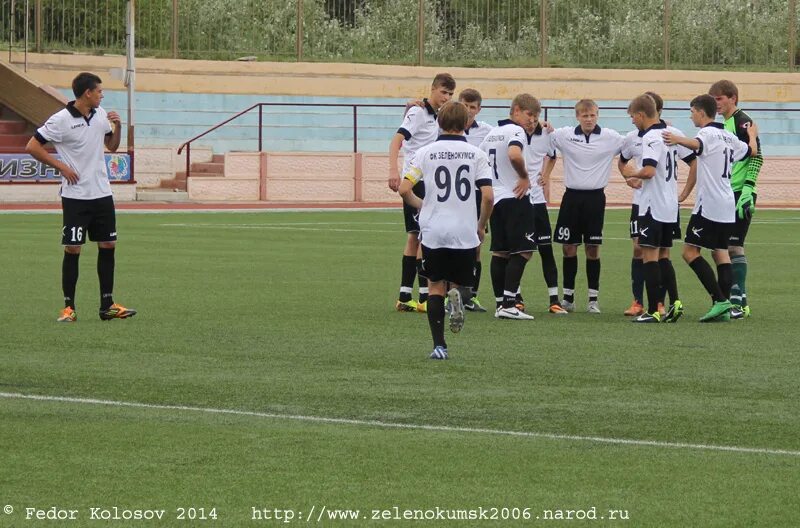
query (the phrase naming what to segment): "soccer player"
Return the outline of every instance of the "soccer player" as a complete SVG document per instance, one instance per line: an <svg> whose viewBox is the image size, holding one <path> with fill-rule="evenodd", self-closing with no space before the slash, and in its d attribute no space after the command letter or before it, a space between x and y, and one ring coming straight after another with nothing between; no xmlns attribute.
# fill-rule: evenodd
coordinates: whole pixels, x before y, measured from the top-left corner
<svg viewBox="0 0 800 528"><path fill-rule="evenodd" d="M407 172L408 164L418 149L435 141L439 133L436 113L453 95L456 83L452 76L446 73L440 73L434 78L429 97L423 100L424 107L411 106L405 115L401 126L391 141L389 149L389 172L388 187L394 191L398 191L400 183L400 174L398 170L398 156L402 147L404 158L403 175ZM414 280L419 264L419 243L418 238L419 228L417 212L405 202L403 208L407 238L403 252L400 291L396 306L396 310L409 312L416 311L425 312L427 307L428 287L427 281L423 276L419 276L419 302L415 302L412 298ZM415 189L416 196L424 198L424 185L420 183Z"/></svg>
<svg viewBox="0 0 800 528"><path fill-rule="evenodd" d="M550 134L552 145L561 152L564 164L566 190L563 196L556 225L556 241L563 245L563 270L564 278L562 307L569 312L574 311L574 291L577 272L577 247L582 243L586 244L586 269L589 294L588 313L599 313L600 249L604 219L605 201L604 189L608 184L613 156L620 153L624 137L612 129L602 128L597 124L599 113L596 103L589 99L582 99L575 106L576 117L579 123L576 127L562 127Z"/></svg>
<svg viewBox="0 0 800 528"><path fill-rule="evenodd" d="M680 229L678 218L679 209L677 187L677 149L665 144L662 133L667 127L660 119L654 99L644 93L630 102L629 111L633 124L640 130L641 144L641 168L625 163L622 173L626 179L635 178L642 180L641 193L639 197L639 215L637 219L638 242L642 252L644 274L648 300L648 310L632 321L636 323L659 323L662 319L657 307L661 299L661 285L665 284L673 304L663 320L674 323L682 316L683 309L678 297L677 285L674 270L669 259L669 250L672 246L673 233Z"/></svg>
<svg viewBox="0 0 800 528"><path fill-rule="evenodd" d="M468 116L466 107L462 103L453 102L442 107L438 117L438 123L443 132L435 142L419 149L408 165L398 192L408 205L419 210L420 239L423 259L420 272L429 279L428 319L434 344L430 359L448 359L448 349L444 336L444 297L447 281L452 286L447 293L450 306L450 330L458 333L464 325L464 298L473 282L473 272L476 250L483 238L493 204L492 175L485 153L467 142L464 133ZM481 215L477 215L473 194L476 187L482 190ZM419 198L412 188L421 182L425 187L425 198Z"/></svg>
<svg viewBox="0 0 800 528"><path fill-rule="evenodd" d="M644 277L642 253L638 241L638 229L639 201L641 192L642 180L635 178L629 178L624 181L634 189L630 220L630 235L633 245L633 255L631 269L631 282L634 299L630 307L624 311L624 315L637 317L645 312L643 304L644 282ZM641 168L642 156L640 131L636 128L625 136L623 146L619 160L619 169L621 174L625 165L630 159L635 159L638 167ZM684 147L678 146L678 156L689 165L689 177L693 179L696 168L695 154ZM654 100L659 118L663 109L663 100L656 92L649 91L644 93ZM662 277L674 274L671 259L664 259L659 261L662 268ZM666 289L662 284L661 293L661 299L658 305L659 314L663 317L667 314L664 305ZM668 124L661 118L660 123L666 125L667 129L674 134L683 135L680 130ZM676 229L673 235L673 239L680 239L680 226L676 223ZM675 175L677 182L677 171Z"/></svg>
<svg viewBox="0 0 800 528"><path fill-rule="evenodd" d="M65 306L57 319L58 322L73 322L77 320L75 293L79 272L79 260L81 249L87 238L98 243L97 269L100 287L100 305L99 316L101 320L123 319L135 316L137 311L113 302L115 251L117 236L114 203L105 161L104 146L113 153L119 147L121 133L121 119L116 112L108 112L100 106L103 96L102 80L92 73L84 72L76 76L71 85L76 99L68 103L66 107L50 117L28 142L26 151L37 160L60 171L62 176L60 192L63 212L62 241L64 248L62 267L62 285ZM60 158L56 158L43 147L49 142L54 146Z"/></svg>
<svg viewBox="0 0 800 528"><path fill-rule="evenodd" d="M530 200L533 211L534 222L532 226L538 251L542 262L542 269L549 296L549 313L564 315L568 313L559 303L558 286L558 272L552 247L552 230L548 214L547 205L544 192L544 186L549 184L549 178L556 162L556 153L551 144L547 125L539 121L541 110L540 102L534 97L534 110L533 119L524 127L526 134L526 141L525 145L528 177L531 183Z"/></svg>
<svg viewBox="0 0 800 528"><path fill-rule="evenodd" d="M730 316L735 319L751 316L746 289L746 279L748 265L744 247L745 240L755 208L757 195L756 184L763 160L760 150L760 140L757 140L758 149L746 160L734 164L731 176L731 183L736 201L737 211L735 226L732 231L728 250L731 257L733 273L733 283L730 299L733 305ZM737 136L743 142L749 142L748 130L753 124L753 120L738 107L738 89L732 81L722 80L714 83L709 90L709 94L715 98L718 112L723 115L725 129Z"/></svg>
<svg viewBox="0 0 800 528"><path fill-rule="evenodd" d="M526 137L524 129L531 126L538 103L534 97L528 94L520 94L513 99L510 109L510 119L499 121L497 127L493 128L480 147L487 155L493 174L494 207L490 222L492 235L491 246L492 258L490 271L496 303L495 317L504 319L531 320L535 318L516 307L517 294L525 267L536 247L533 229L533 210L529 202L530 184L527 170L525 149Z"/></svg>
<svg viewBox="0 0 800 528"><path fill-rule="evenodd" d="M474 89L469 88L461 91L458 97L458 101L466 106L468 113L468 120L464 132L467 142L474 146L479 146L493 127L488 123L475 119L481 110L482 98L481 93ZM476 251L476 257L474 275L474 283L472 291L473 295L471 299L465 301L465 307L468 311L485 312L486 310L481 304L478 299L478 293L482 271L481 258L481 247L479 246ZM478 205L478 214L480 213L481 193L480 189L476 189L476 202Z"/></svg>
<svg viewBox="0 0 800 528"><path fill-rule="evenodd" d="M696 183L698 191L696 201L686 234L683 257L695 273L711 297L714 305L699 321L729 320L732 304L728 299L732 282L731 260L728 251L730 233L735 227L736 203L730 182L733 164L758 151L757 127L753 124L747 128L748 143L744 143L723 128L723 124L715 123L717 104L711 95L700 95L691 101L691 120L700 130L695 138L691 139L666 131L662 134L666 143L682 145L697 152L698 165L696 178L690 177L678 200L684 201ZM716 264L718 278L714 277L713 270L701 254L701 248L709 249Z"/></svg>

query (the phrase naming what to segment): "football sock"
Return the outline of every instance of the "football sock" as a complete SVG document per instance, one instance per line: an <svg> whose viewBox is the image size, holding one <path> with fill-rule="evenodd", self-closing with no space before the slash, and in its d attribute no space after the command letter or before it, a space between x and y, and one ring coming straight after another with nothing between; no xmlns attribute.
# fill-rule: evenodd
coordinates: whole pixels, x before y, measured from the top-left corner
<svg viewBox="0 0 800 528"><path fill-rule="evenodd" d="M731 302L734 304L745 305L746 292L745 285L747 270L747 260L745 255L736 255L731 258L732 272L732 278L733 284L731 290Z"/></svg>
<svg viewBox="0 0 800 528"><path fill-rule="evenodd" d="M101 297L100 302L100 306L101 310L107 310L113 303L112 295L114 283L115 253L115 248L98 248L97 267L97 271L99 280Z"/></svg>
<svg viewBox="0 0 800 528"><path fill-rule="evenodd" d="M446 348L446 344L444 336L444 322L445 316L444 297L440 295L432 295L428 297L427 315L432 335L434 346L442 346Z"/></svg>
<svg viewBox="0 0 800 528"><path fill-rule="evenodd" d="M493 290L497 307L501 306L503 298L503 294L505 283L506 271L508 264L508 259L496 256L492 256L490 264L490 272Z"/></svg>
<svg viewBox="0 0 800 528"><path fill-rule="evenodd" d="M637 259L633 258L631 261L631 271L632 291L633 297L639 304L644 305L644 275L643 266L644 264L642 259Z"/></svg>
<svg viewBox="0 0 800 528"><path fill-rule="evenodd" d="M402 302L409 302L412 298L414 280L416 273L416 257L404 255L402 258L401 277L401 283L399 299Z"/></svg>
<svg viewBox="0 0 800 528"><path fill-rule="evenodd" d="M731 288L733 277L732 264L719 264L717 267L718 282L721 294L723 299L728 299L731 295Z"/></svg>
<svg viewBox="0 0 800 528"><path fill-rule="evenodd" d="M472 291L472 296L474 297L478 295L479 286L481 277L482 269L481 261L476 261L474 267L474 281Z"/></svg>
<svg viewBox="0 0 800 528"><path fill-rule="evenodd" d="M676 275L671 259L665 258L659 260L662 284L663 288L669 295L670 303L674 303L679 298ZM662 292L661 301L664 304L665 297Z"/></svg>
<svg viewBox="0 0 800 528"><path fill-rule="evenodd" d="M590 259L586 258L586 270L589 293L589 301L597 301L599 287L601 264L599 259Z"/></svg>
<svg viewBox="0 0 800 528"><path fill-rule="evenodd" d="M508 306L506 304L507 293L511 293L512 299L514 302L510 305L513 306L516 304L518 294L521 280L527 261L525 258L520 255L512 255L508 260L505 277L504 296L504 306Z"/></svg>
<svg viewBox="0 0 800 528"><path fill-rule="evenodd" d="M563 270L564 280L563 284L564 300L570 302L574 302L574 292L576 275L577 275L578 260L577 255L573 257L563 257Z"/></svg>
<svg viewBox="0 0 800 528"><path fill-rule="evenodd" d="M74 311L75 307L75 296L76 286L79 274L79 260L80 254L73 254L65 251L62 263L62 288L64 296L65 307L71 307Z"/></svg>
<svg viewBox="0 0 800 528"><path fill-rule="evenodd" d="M658 305L660 297L661 277L661 270L658 261L652 261L650 262L644 262L643 268L644 268L645 283L647 291L648 303L648 313L652 314L658 311Z"/></svg>
<svg viewBox="0 0 800 528"><path fill-rule="evenodd" d="M702 256L698 256L689 264L691 268L695 273L714 302L716 302L724 300L720 286L714 275L712 268Z"/></svg>
<svg viewBox="0 0 800 528"><path fill-rule="evenodd" d="M547 244L545 245L539 245L539 251L542 262L542 269L545 282L548 288L548 293L550 297L550 305L558 303L558 272L553 252L552 245Z"/></svg>
<svg viewBox="0 0 800 528"><path fill-rule="evenodd" d="M422 267L422 259L416 259L415 263L418 274L419 303L425 303L428 299L428 279L422 276L419 272Z"/></svg>

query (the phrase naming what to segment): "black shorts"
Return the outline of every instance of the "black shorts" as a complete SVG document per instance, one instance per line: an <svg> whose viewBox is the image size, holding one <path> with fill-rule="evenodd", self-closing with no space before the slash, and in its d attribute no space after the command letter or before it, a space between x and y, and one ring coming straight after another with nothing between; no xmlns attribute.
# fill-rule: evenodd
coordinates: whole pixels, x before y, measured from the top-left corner
<svg viewBox="0 0 800 528"><path fill-rule="evenodd" d="M602 245L602 235L606 197L603 189L587 190L581 190L567 189L563 196L555 231L555 240L562 244L575 245L583 243L594 245Z"/></svg>
<svg viewBox="0 0 800 528"><path fill-rule="evenodd" d="M490 248L494 252L504 252L515 254L536 251L536 245L533 228L534 224L533 212L528 195L520 199L514 198L503 199L495 204L490 220L492 238Z"/></svg>
<svg viewBox="0 0 800 528"><path fill-rule="evenodd" d="M405 203L405 200L403 203L403 208L405 227L407 233L419 233L420 229L418 221L419 210ZM412 187L413 194L422 199L425 195L425 187L423 182L420 181Z"/></svg>
<svg viewBox="0 0 800 528"><path fill-rule="evenodd" d="M85 244L88 235L89 240L95 242L111 242L117 240L114 200L112 196L90 200L75 199L62 197L63 224L62 229L62 246L76 246Z"/></svg>
<svg viewBox="0 0 800 528"><path fill-rule="evenodd" d="M533 228L537 245L550 245L552 242L552 230L546 204L542 203L534 204L532 203L534 223Z"/></svg>
<svg viewBox="0 0 800 528"><path fill-rule="evenodd" d="M729 246L739 246L743 248L750 225L752 217L743 219L738 218L738 209L735 218L735 222L730 231ZM742 192L735 192L734 197L735 203L738 203L741 193ZM757 196L753 193L753 202L755 205Z"/></svg>
<svg viewBox="0 0 800 528"><path fill-rule="evenodd" d="M636 204L632 204L631 208L630 221L630 238L632 239L638 237L638 228L639 206Z"/></svg>
<svg viewBox="0 0 800 528"><path fill-rule="evenodd" d="M712 221L700 215L701 211L691 216L686 232L685 243L691 245L712 250L726 250L729 245L730 232L734 229L734 223L724 223Z"/></svg>
<svg viewBox="0 0 800 528"><path fill-rule="evenodd" d="M426 247L423 243L422 248L422 264L419 274L432 282L447 281L463 286L471 287L474 283L474 268L476 257L476 248L464 249L438 248L434 249Z"/></svg>
<svg viewBox="0 0 800 528"><path fill-rule="evenodd" d="M648 209L645 215L638 217L638 243L640 247L655 248L671 248L673 244L674 235L676 231L680 234L680 226L679 222L661 222L654 219Z"/></svg>

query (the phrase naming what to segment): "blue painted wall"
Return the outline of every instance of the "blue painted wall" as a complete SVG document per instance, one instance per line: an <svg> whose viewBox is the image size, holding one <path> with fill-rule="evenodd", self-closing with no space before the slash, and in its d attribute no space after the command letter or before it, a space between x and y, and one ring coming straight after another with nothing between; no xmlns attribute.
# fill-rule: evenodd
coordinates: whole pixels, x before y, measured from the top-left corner
<svg viewBox="0 0 800 528"><path fill-rule="evenodd" d="M175 147L250 106L262 102L292 104L284 107L265 107L263 123L264 151L353 151L353 107L325 107L318 104L397 104L395 108L358 107L358 150L362 152L386 152L391 138L402 120L404 99L368 98L193 94L142 92L136 94L136 130L138 146L166 145ZM766 110L750 112L759 125L765 155L800 155L800 103L754 103L741 106ZM218 153L234 150L243 151L257 151L258 113L254 110L199 140L195 145L210 146ZM597 101L601 108L601 124L625 133L633 127L624 109L613 110L602 107L627 107L628 101ZM688 102L668 101L666 107L680 110L665 110L663 117L689 135L695 130L689 119ZM556 127L575 124L572 101L543 100L543 105L561 108L548 110L548 117ZM484 106L503 106L497 109L485 108L478 118L491 123L507 115L508 100L485 100ZM120 112L125 117L128 96L122 91L106 91L103 106Z"/></svg>

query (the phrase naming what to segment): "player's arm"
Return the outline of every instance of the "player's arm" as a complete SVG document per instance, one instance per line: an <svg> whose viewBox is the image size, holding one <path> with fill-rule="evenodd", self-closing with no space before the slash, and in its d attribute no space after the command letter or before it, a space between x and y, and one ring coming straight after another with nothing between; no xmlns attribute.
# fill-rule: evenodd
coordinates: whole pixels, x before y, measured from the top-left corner
<svg viewBox="0 0 800 528"><path fill-rule="evenodd" d="M511 164L518 176L518 181L514 189L514 193L517 198L520 199L528 193L530 188L530 182L527 171L523 150L520 144L513 143L508 145L508 155Z"/></svg>
<svg viewBox="0 0 800 528"><path fill-rule="evenodd" d="M43 145L48 142L38 131L29 141L26 147L26 152L40 162L58 170L70 184L74 184L78 182L80 176L70 166L59 160L45 149Z"/></svg>
<svg viewBox="0 0 800 528"><path fill-rule="evenodd" d="M701 142L695 138L689 138L675 134L669 131L663 131L662 136L665 143L670 146L675 145L680 145L696 152L701 150Z"/></svg>
<svg viewBox="0 0 800 528"><path fill-rule="evenodd" d="M748 139L746 154L742 156L743 149L737 149L736 157L742 159L748 155L745 178L736 207L739 218L743 219L753 214L755 210L755 202L753 198L755 187L760 170L763 163L763 158L759 152L758 131L757 125L751 121L750 125L747 129Z"/></svg>
<svg viewBox="0 0 800 528"><path fill-rule="evenodd" d="M404 175L402 180L399 185L398 192L406 204L417 209L421 209L424 201L413 193L413 188L422 178L422 170L416 166L414 159L409 164L407 173Z"/></svg>
<svg viewBox="0 0 800 528"><path fill-rule="evenodd" d="M632 164L625 163L621 168L621 174L626 180L633 179L639 179L641 180L653 178L656 174L657 161L653 159L643 159L643 165L641 169L638 169Z"/></svg>
<svg viewBox="0 0 800 528"><path fill-rule="evenodd" d="M106 135L104 141L107 150L111 152L116 152L120 144L121 138L121 119L118 113L113 111L107 113L108 121L112 124L112 132Z"/></svg>
<svg viewBox="0 0 800 528"><path fill-rule="evenodd" d="M405 139L404 135L399 132L395 134L390 143L389 152L389 174L388 185L391 190L397 192L401 183L398 166L398 162L399 154L402 144Z"/></svg>
<svg viewBox="0 0 800 528"><path fill-rule="evenodd" d="M550 177L556 163L556 158L555 151L553 151L552 156L549 154L545 156L539 183L543 187L547 187L550 182Z"/></svg>
<svg viewBox="0 0 800 528"><path fill-rule="evenodd" d="M678 198L678 201L681 202L685 201L691 193L696 184L697 172L697 159L692 159L689 163L689 172L686 183L683 188Z"/></svg>
<svg viewBox="0 0 800 528"><path fill-rule="evenodd" d="M491 183L491 179L487 180L481 180L479 187L482 194L481 198L480 215L478 221L478 235L480 240L483 241L488 223L492 212L494 199L493 188Z"/></svg>

